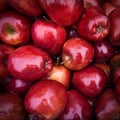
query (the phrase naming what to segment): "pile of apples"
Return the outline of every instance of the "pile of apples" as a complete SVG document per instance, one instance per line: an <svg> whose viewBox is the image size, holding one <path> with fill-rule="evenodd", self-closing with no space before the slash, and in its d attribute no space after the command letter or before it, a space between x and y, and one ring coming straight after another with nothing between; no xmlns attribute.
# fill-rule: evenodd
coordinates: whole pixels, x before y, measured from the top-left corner
<svg viewBox="0 0 120 120"><path fill-rule="evenodd" d="M120 0L0 0L0 120L120 120Z"/></svg>

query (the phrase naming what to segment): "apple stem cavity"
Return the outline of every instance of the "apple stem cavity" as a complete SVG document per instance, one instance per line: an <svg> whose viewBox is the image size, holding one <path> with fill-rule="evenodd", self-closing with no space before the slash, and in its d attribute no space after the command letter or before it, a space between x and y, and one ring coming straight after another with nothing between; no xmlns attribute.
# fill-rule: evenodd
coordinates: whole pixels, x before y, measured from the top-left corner
<svg viewBox="0 0 120 120"><path fill-rule="evenodd" d="M11 25L10 24L6 24L5 27L4 31L5 29L6 31L7 32L13 34L17 33L16 32L15 28Z"/></svg>
<svg viewBox="0 0 120 120"><path fill-rule="evenodd" d="M71 60L71 57L68 55L66 55L65 60L61 62L61 66L62 65L67 62Z"/></svg>

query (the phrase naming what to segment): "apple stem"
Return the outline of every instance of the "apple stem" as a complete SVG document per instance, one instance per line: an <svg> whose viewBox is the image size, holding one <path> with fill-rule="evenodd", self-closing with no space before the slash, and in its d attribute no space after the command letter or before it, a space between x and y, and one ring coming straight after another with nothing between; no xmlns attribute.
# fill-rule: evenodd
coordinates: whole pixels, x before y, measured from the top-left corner
<svg viewBox="0 0 120 120"><path fill-rule="evenodd" d="M60 64L63 65L64 63L69 61L70 60L71 60L70 56L66 56L66 60L61 62Z"/></svg>

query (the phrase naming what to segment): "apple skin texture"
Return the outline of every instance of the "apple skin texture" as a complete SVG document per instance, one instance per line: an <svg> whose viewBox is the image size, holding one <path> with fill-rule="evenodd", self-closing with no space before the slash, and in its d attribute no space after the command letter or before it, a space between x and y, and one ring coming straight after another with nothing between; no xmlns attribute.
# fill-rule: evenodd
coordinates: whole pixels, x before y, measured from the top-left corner
<svg viewBox="0 0 120 120"><path fill-rule="evenodd" d="M81 0L58 0L60 1L52 0L38 0L40 4L46 12L47 14L52 20L53 21L58 24L62 26L68 26L72 25L77 22L81 15L82 15L84 7L83 6L83 1Z"/></svg>
<svg viewBox="0 0 120 120"><path fill-rule="evenodd" d="M65 87L63 85L56 81L44 79L45 80L42 80L34 84L28 91L25 97L25 102L24 100L26 110L29 112L29 113L38 115L41 119L50 120L54 120L60 116L63 112L65 108L67 100L67 93Z"/></svg>
<svg viewBox="0 0 120 120"><path fill-rule="evenodd" d="M22 79L29 82L30 81L35 81L39 79L41 79L46 75L47 75L50 70L51 72L52 66L52 60L50 56L45 52L39 49L32 45L25 45L27 46L22 46L15 50L10 56L8 60L8 69L11 74L15 77L20 78L18 79Z"/></svg>
<svg viewBox="0 0 120 120"><path fill-rule="evenodd" d="M62 54L62 60L64 65L71 70L78 70L82 69L88 65L90 64L93 59L94 55L94 49L92 45L87 41L81 38L72 38L68 40L64 43Z"/></svg>

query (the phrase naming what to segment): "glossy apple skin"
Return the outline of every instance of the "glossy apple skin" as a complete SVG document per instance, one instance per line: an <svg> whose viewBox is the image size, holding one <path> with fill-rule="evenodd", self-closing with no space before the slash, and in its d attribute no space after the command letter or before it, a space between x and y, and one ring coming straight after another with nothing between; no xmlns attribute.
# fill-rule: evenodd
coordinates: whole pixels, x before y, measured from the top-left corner
<svg viewBox="0 0 120 120"><path fill-rule="evenodd" d="M8 69L12 76L16 78L22 79L29 82L30 81L35 81L39 79L41 79L47 75L50 70L51 72L52 66L52 60L50 56L45 52L43 50L39 49L32 45L25 45L27 46L22 46L17 48L13 53L13 54L10 55L8 61Z"/></svg>
<svg viewBox="0 0 120 120"><path fill-rule="evenodd" d="M91 120L92 116L92 111L90 106L88 102L84 96L82 96L79 92L74 89L70 89L72 90L67 91L68 98L66 106L64 112L60 118L59 120Z"/></svg>
<svg viewBox="0 0 120 120"><path fill-rule="evenodd" d="M12 120L10 119L15 120L24 120L25 118L25 114L24 105L23 107L22 99L16 95L14 94L7 93L4 93L0 94L0 114L1 112L0 116L0 120Z"/></svg>
<svg viewBox="0 0 120 120"><path fill-rule="evenodd" d="M41 48L48 53L53 56L54 55L59 54L62 50L63 45L66 40L66 32L65 28L62 27L54 23L49 21L42 20L38 19L40 20L37 20L33 23L32 28L32 37L35 44L37 46Z"/></svg>
<svg viewBox="0 0 120 120"><path fill-rule="evenodd" d="M63 65L53 65L52 69L48 74L46 78L51 80L55 80L59 82L64 85L67 90L70 86L71 80L71 76L72 74L70 70Z"/></svg>
<svg viewBox="0 0 120 120"><path fill-rule="evenodd" d="M98 99L96 101L94 109L95 110L95 114L98 120L119 120L120 118L120 106L115 96L114 90L111 88L106 90L98 97Z"/></svg>
<svg viewBox="0 0 120 120"><path fill-rule="evenodd" d="M100 41L104 39L108 36L110 29L110 23L108 17L106 16L101 8L96 6L92 6L90 7L85 9L84 13L81 19L78 21L77 30L80 36L88 40L93 41Z"/></svg>
<svg viewBox="0 0 120 120"><path fill-rule="evenodd" d="M81 38L72 38L68 40L64 43L62 54L62 60L64 65L68 68L72 70L78 70L82 69L91 63L93 59L94 55L94 49L92 45L88 42L85 40Z"/></svg>
<svg viewBox="0 0 120 120"><path fill-rule="evenodd" d="M73 73L72 83L75 88L80 92L89 98L93 98L99 95L104 89L106 85L107 79L107 78L103 70L95 66L89 66L84 69L77 71Z"/></svg>
<svg viewBox="0 0 120 120"><path fill-rule="evenodd" d="M63 85L56 81L53 81L45 79L43 80L42 80L36 83L30 88L25 97L24 103L25 105L25 109L31 114L36 114L39 118L43 120L43 119L48 120L54 120L60 116L64 110L66 105L67 99L67 93L65 87Z"/></svg>
<svg viewBox="0 0 120 120"><path fill-rule="evenodd" d="M95 51L95 53L94 58L96 62L107 62L114 56L115 52L114 47L108 42L110 41L104 40L102 41L96 42L93 44Z"/></svg>
<svg viewBox="0 0 120 120"><path fill-rule="evenodd" d="M77 22L78 18L79 19L83 12L83 1L81 0L68 0L70 1L62 0L57 1L55 0L50 1L46 0L38 0L40 4L48 15L52 20L53 21L62 26L68 26L72 25Z"/></svg>
<svg viewBox="0 0 120 120"><path fill-rule="evenodd" d="M20 14L13 11L7 11L1 14L0 15L0 38L3 42L4 43L9 44L7 45L18 46L23 45L27 43L28 43L29 39L30 39L30 35L31 25L28 19Z"/></svg>
<svg viewBox="0 0 120 120"><path fill-rule="evenodd" d="M36 17L40 16L43 10L41 6L39 5L38 0L29 0L31 1L27 0L7 0L8 4L17 11L25 15L32 17Z"/></svg>
<svg viewBox="0 0 120 120"><path fill-rule="evenodd" d="M119 25L120 17L120 8L116 8L111 14L109 14L108 18L109 16L109 20L111 24L112 28L109 35L109 39L112 44L116 46L120 46L120 29Z"/></svg>

